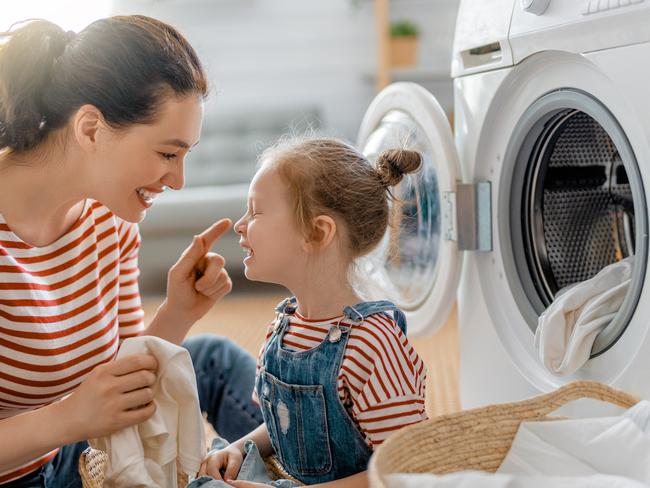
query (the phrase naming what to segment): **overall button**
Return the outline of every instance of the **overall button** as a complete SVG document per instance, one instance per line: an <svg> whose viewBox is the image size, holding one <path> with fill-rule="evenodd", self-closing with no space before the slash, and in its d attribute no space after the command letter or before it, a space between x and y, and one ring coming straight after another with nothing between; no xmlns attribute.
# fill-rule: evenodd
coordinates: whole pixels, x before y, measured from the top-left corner
<svg viewBox="0 0 650 488"><path fill-rule="evenodd" d="M329 342L334 343L338 342L341 338L342 334L340 327L336 326L330 329L329 339Z"/></svg>

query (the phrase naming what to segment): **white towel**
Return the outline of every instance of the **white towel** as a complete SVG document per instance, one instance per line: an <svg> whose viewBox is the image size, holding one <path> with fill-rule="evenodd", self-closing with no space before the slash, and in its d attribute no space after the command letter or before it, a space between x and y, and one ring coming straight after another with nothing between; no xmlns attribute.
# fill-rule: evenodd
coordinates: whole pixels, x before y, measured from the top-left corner
<svg viewBox="0 0 650 488"><path fill-rule="evenodd" d="M177 459L182 470L193 477L197 472L204 452L204 438L203 421L199 405L195 376L189 352L185 349L151 335L126 339L121 345L117 358L143 353L155 356L158 362L157 380L154 389L156 410L152 417L138 425L127 428L108 436L90 441L92 447L103 450L108 454L109 464L106 474L105 487L177 488Z"/></svg>
<svg viewBox="0 0 650 488"><path fill-rule="evenodd" d="M650 485L650 438L648 417L650 416L650 402L643 400L620 416L521 423L510 449L497 472L518 475L534 475L587 476L601 474L626 477Z"/></svg>
<svg viewBox="0 0 650 488"><path fill-rule="evenodd" d="M465 471L444 475L422 474L394 474L386 477L387 487L392 488L550 488L639 488L650 486L650 403L644 400L625 412L623 416L537 422L524 422L520 425L510 450L495 474L475 471Z"/></svg>
<svg viewBox="0 0 650 488"><path fill-rule="evenodd" d="M612 417L560 420L549 422L522 422L513 441L511 448L497 472L506 474L523 475L554 475L579 477L600 474L624 477L650 485L650 421L650 402L643 400L620 416Z"/></svg>
<svg viewBox="0 0 650 488"><path fill-rule="evenodd" d="M473 471L464 471L445 475L438 475L418 473L414 474L394 474L386 476L386 487L391 488L552 488L648 488L646 484L623 477L603 475L596 475L580 477L542 476L495 474Z"/></svg>
<svg viewBox="0 0 650 488"><path fill-rule="evenodd" d="M553 302L542 314L539 319L534 341L541 361L550 372L559 376L572 374L588 361L593 344L599 332L609 324L620 308L630 285L633 265L633 257L629 257L604 268L593 278L570 286L560 291Z"/></svg>

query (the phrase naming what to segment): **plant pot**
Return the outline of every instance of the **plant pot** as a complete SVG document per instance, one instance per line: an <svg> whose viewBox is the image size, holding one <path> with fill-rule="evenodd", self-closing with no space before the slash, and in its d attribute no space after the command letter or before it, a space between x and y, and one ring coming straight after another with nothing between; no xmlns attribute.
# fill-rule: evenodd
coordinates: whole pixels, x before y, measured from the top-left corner
<svg viewBox="0 0 650 488"><path fill-rule="evenodd" d="M417 57L418 37L414 36L402 36L398 37L394 37L390 39L390 65L393 67L414 67L417 63Z"/></svg>

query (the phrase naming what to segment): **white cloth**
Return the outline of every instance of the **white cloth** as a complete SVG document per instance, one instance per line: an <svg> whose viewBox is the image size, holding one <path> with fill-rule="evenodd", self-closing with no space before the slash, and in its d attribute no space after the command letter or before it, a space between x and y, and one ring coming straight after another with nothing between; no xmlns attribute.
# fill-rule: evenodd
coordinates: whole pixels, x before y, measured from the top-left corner
<svg viewBox="0 0 650 488"><path fill-rule="evenodd" d="M593 344L599 332L609 324L620 308L630 285L633 265L633 257L629 257L604 268L593 278L570 286L560 291L553 302L542 314L539 319L534 341L541 361L550 372L559 376L572 374L588 361Z"/></svg>
<svg viewBox="0 0 650 488"><path fill-rule="evenodd" d="M616 476L597 475L578 478L574 477L546 476L522 476L506 474L492 474L474 471L465 471L446 475L420 474L395 474L387 476L385 480L387 488L647 488L647 485L630 479Z"/></svg>
<svg viewBox="0 0 650 488"><path fill-rule="evenodd" d="M388 488L544 488L548 487L561 488L577 487L588 488L639 488L650 486L650 402L642 401L619 417L594 418L575 420L560 420L548 422L525 422L521 424L510 450L496 474L473 471L464 471L446 475L418 474L397 474L386 476Z"/></svg>
<svg viewBox="0 0 650 488"><path fill-rule="evenodd" d="M152 417L138 425L126 428L109 436L89 441L92 447L103 450L108 454L109 464L106 473L105 487L177 488L177 459L182 470L191 477L196 474L205 451L203 420L200 410L195 376L190 356L186 349L152 336L127 338L121 345L117 358L143 353L155 356L158 362L157 380L154 389L156 410Z"/></svg>
<svg viewBox="0 0 650 488"><path fill-rule="evenodd" d="M524 422L520 425L510 450L499 468L498 473L537 475L550 474L564 476L583 476L599 474L627 477L650 485L650 402L643 400L620 416L581 419L561 420L546 422Z"/></svg>

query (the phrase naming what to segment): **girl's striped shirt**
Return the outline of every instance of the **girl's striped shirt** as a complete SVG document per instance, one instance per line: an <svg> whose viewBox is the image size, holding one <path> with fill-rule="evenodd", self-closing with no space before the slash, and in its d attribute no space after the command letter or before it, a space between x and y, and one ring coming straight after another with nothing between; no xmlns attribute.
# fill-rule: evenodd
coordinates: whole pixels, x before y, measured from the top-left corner
<svg viewBox="0 0 650 488"><path fill-rule="evenodd" d="M352 327L338 377L339 398L364 435L369 446L374 448L380 444L393 432L403 427L426 419L425 398L426 367L396 323L383 313L372 314L359 324L353 324L343 320L343 316L321 320L306 319L296 312L289 317L289 325L284 337L283 348L294 351L307 350L318 346L326 337L330 328L340 321L340 325ZM257 369L258 373L261 366L261 360L267 343L273 333L275 321L269 326L258 360ZM253 400L258 401L254 391Z"/></svg>
<svg viewBox="0 0 650 488"><path fill-rule="evenodd" d="M116 353L120 339L140 334L144 327L143 315L137 281L139 272L137 262L140 239L137 225L121 220L99 202L87 199L80 218L68 232L52 244L44 247L34 247L24 242L14 234L0 214L0 420L47 405L72 392L97 365L110 361ZM0 472L0 484L20 477L38 468L54 457L58 449L10 471Z"/></svg>

